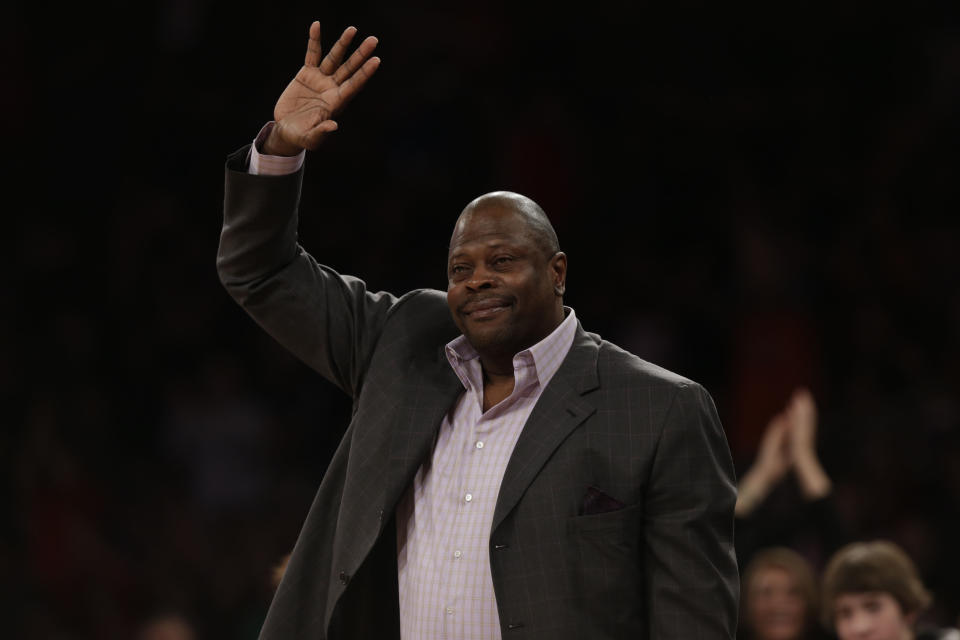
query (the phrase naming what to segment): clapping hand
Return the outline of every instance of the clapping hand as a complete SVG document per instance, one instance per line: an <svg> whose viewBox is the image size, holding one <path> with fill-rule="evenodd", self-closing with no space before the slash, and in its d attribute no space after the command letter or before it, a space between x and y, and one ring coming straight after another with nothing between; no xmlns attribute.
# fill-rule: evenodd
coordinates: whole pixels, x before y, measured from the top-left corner
<svg viewBox="0 0 960 640"><path fill-rule="evenodd" d="M744 475L740 482L736 511L741 518L749 515L789 471L793 470L802 493L807 500L820 499L831 492L831 481L821 465L816 452L817 411L813 395L805 388L798 388L793 393L785 409L773 417L768 424L760 443L755 463Z"/></svg>

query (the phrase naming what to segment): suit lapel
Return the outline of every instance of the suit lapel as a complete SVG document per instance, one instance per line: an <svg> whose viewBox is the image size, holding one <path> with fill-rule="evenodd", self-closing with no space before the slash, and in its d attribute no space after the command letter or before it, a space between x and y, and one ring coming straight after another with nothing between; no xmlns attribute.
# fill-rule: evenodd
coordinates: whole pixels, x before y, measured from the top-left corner
<svg viewBox="0 0 960 640"><path fill-rule="evenodd" d="M383 500L384 509L394 509L403 491L411 484L414 474L429 455L440 424L445 416L464 389L462 384L447 360L445 352L441 346L438 354L423 366L413 366L407 372L403 383L405 396L402 409L394 419L394 427L391 431L390 456L390 467Z"/></svg>
<svg viewBox="0 0 960 640"><path fill-rule="evenodd" d="M339 544L335 546L331 566L331 582L336 581L339 572L353 573L358 569L387 525L404 490L411 485L414 474L428 455L439 426L444 416L464 388L449 364L441 348L440 357L415 360L398 375L403 394L398 405L391 409L392 415L381 417L386 428L371 428L364 431L364 441L355 443L358 449L369 454L356 459L356 468L348 473L337 524ZM341 592L332 589L328 594L327 616L331 613Z"/></svg>
<svg viewBox="0 0 960 640"><path fill-rule="evenodd" d="M513 509L535 477L554 451L573 430L595 411L595 406L583 397L584 393L598 387L597 361L599 350L597 342L578 325L574 341L566 358L539 398L518 439L504 475L495 509L491 531L496 529L507 514Z"/></svg>
<svg viewBox="0 0 960 640"><path fill-rule="evenodd" d="M595 411L595 406L582 395L598 386L597 363L599 348L596 340L578 326L574 341L565 360L542 393L517 442L504 475L494 515L493 524L494 529L514 507L552 453L573 430ZM412 364L403 375L404 397L401 407L391 419L389 452L390 462L382 487L381 507L384 511L383 522L390 520L387 513L395 508L404 490L409 487L416 472L429 455L441 421L463 390L462 384L447 361L443 347L430 360Z"/></svg>

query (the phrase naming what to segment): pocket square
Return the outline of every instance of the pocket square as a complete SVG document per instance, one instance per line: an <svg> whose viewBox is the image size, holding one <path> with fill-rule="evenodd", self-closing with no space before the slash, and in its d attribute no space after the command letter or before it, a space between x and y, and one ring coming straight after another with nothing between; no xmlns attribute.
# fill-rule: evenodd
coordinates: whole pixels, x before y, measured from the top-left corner
<svg viewBox="0 0 960 640"><path fill-rule="evenodd" d="M627 505L608 495L596 487L588 486L580 511L580 515L595 515L615 511L623 508Z"/></svg>

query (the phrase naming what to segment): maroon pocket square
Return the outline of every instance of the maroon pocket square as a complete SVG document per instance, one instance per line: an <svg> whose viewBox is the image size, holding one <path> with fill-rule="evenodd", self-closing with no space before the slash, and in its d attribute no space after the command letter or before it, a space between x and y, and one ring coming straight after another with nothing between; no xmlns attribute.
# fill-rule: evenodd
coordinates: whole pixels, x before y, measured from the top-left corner
<svg viewBox="0 0 960 640"><path fill-rule="evenodd" d="M580 511L580 515L595 515L623 509L626 505L618 500L608 495L599 489L593 486L589 486L583 500Z"/></svg>

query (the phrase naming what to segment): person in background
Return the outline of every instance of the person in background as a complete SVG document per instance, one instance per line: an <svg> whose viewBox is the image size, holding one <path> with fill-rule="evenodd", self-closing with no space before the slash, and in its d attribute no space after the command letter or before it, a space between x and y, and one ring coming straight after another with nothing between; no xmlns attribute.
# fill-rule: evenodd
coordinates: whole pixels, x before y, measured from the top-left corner
<svg viewBox="0 0 960 640"><path fill-rule="evenodd" d="M281 557L277 564L273 568L270 575L270 584L274 592L278 587L285 573L290 557L290 552Z"/></svg>
<svg viewBox="0 0 960 640"><path fill-rule="evenodd" d="M798 551L802 548L810 552L802 554L816 567L823 566L813 558L826 558L848 539L833 500L832 483L817 454L816 441L818 422L817 407L812 393L802 386L793 392L785 408L770 420L762 438L755 461L739 480L736 508L736 550L741 568L747 566L755 552L770 547L788 547ZM791 487L783 487L792 473L797 492L790 494ZM770 499L772 493L777 493L777 499Z"/></svg>
<svg viewBox="0 0 960 640"><path fill-rule="evenodd" d="M925 587L912 560L901 548L892 542L880 540L869 542L855 542L841 548L829 561L824 573L822 585L822 621L825 627L834 631L840 640L960 640L960 632L956 629L918 628L918 619L932 601L932 596Z"/></svg>
<svg viewBox="0 0 960 640"><path fill-rule="evenodd" d="M169 612L152 616L143 623L135 636L136 640L197 640L197 634L191 622L184 616L175 612Z"/></svg>
<svg viewBox="0 0 960 640"><path fill-rule="evenodd" d="M812 640L824 637L817 624L817 612L818 602L816 581L813 570L808 561L795 551L781 546L758 551L747 566L743 579L741 607L741 620L739 637L745 640Z"/></svg>

